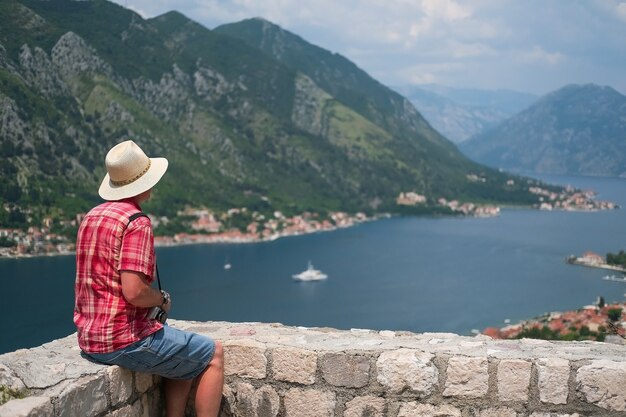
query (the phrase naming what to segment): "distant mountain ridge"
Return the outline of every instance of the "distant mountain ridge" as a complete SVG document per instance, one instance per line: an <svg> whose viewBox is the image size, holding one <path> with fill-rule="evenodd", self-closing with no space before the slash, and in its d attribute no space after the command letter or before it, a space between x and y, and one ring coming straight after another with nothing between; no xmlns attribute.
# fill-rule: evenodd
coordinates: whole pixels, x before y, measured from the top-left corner
<svg viewBox="0 0 626 417"><path fill-rule="evenodd" d="M394 88L407 97L432 126L451 141L458 144L494 126L526 108L539 97L530 94L504 90L486 90L453 88L432 84L427 85L396 87Z"/></svg>
<svg viewBox="0 0 626 417"><path fill-rule="evenodd" d="M511 176L472 162L432 128L406 99L376 81L345 58L319 48L269 22L253 19L212 31L174 11L148 20L109 1L33 0L6 0L0 4L0 171L0 203L29 209L32 219L49 215L72 217L98 201L95 191L104 173L102 158L112 145L128 137L135 139L149 154L167 156L171 167L157 189L151 207L158 214L171 214L188 205L219 210L244 206L255 210L296 212L337 210L354 211L395 211L397 194L406 190L421 193L436 201L437 197L531 205L535 200L522 180L511 188ZM8 221L0 209L0 225ZM478 175L486 181L469 181Z"/></svg>
<svg viewBox="0 0 626 417"><path fill-rule="evenodd" d="M471 158L491 166L522 172L609 176L626 176L626 97L609 86L587 85L568 85L543 97L528 109L514 116L494 129L478 135L463 143L460 148Z"/></svg>

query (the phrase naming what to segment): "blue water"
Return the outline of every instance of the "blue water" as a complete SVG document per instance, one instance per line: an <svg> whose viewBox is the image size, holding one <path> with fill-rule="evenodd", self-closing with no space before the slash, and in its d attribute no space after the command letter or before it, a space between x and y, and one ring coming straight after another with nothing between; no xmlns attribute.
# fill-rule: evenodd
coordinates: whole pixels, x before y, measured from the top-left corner
<svg viewBox="0 0 626 417"><path fill-rule="evenodd" d="M603 255L623 249L626 232L626 209L591 213L557 212L511 209L494 218L394 218L363 224L353 228L254 244L230 245L194 245L156 249L164 287L172 294L173 306L171 316L177 319L278 322L290 325L448 332L470 334L471 330L503 325L505 318L514 322L552 311L575 309L593 302L600 294L608 301L623 301L625 284L601 280L603 271L570 265L563 262L566 256L592 250ZM23 347L30 347L74 332L72 321L74 266L74 256L0 260L0 278L4 319L0 353ZM626 180L613 178L542 177L556 183L594 189L600 192L599 198L614 201L626 208ZM292 280L291 275L305 269L309 260L330 277L324 281L303 283ZM223 270L225 261L232 263L232 270Z"/></svg>

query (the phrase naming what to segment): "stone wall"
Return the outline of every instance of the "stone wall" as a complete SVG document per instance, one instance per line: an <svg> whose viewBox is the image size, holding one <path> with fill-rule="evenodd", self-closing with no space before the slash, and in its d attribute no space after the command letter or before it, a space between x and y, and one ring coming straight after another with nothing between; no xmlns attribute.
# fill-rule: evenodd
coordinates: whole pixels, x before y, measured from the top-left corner
<svg viewBox="0 0 626 417"><path fill-rule="evenodd" d="M626 416L626 346L592 342L550 342L526 339L519 341L492 340L484 336L464 337L452 334L430 333L418 334L403 332L290 327L277 324L172 321L171 325L209 335L224 342L226 382L221 416L310 416L367 417L382 416L405 417L412 416L507 417ZM82 359L73 335L35 348L0 355L0 386L6 392L26 394L26 398L11 400L0 407L0 417L34 416L88 416L136 417L161 416L162 398L159 377L94 364Z"/></svg>

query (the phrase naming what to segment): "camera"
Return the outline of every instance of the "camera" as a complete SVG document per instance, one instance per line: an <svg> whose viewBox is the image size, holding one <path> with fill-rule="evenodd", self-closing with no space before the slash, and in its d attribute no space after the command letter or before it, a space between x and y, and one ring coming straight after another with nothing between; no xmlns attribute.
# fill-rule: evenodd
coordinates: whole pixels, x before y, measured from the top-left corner
<svg viewBox="0 0 626 417"><path fill-rule="evenodd" d="M156 320L161 323L165 323L168 317L167 312L159 307L155 305L149 312L147 318Z"/></svg>

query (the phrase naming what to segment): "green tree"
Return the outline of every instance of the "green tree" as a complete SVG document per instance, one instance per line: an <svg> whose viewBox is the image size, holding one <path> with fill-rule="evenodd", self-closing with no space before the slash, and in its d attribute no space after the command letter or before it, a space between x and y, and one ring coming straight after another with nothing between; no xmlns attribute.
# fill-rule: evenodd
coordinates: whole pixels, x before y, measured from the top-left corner
<svg viewBox="0 0 626 417"><path fill-rule="evenodd" d="M613 321L611 322L616 322L620 320L622 313L622 309L620 308L610 308L607 313L609 320Z"/></svg>

